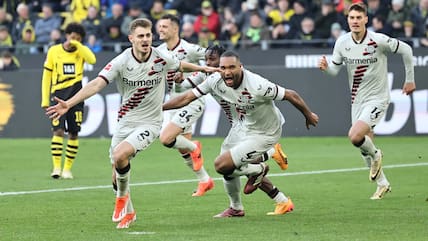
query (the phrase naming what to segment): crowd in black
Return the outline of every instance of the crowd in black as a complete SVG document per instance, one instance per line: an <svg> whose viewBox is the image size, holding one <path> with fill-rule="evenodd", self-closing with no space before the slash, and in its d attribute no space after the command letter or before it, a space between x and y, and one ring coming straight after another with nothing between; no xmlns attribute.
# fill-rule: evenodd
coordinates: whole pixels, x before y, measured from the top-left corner
<svg viewBox="0 0 428 241"><path fill-rule="evenodd" d="M62 32L67 24L73 21L82 22L87 32L85 44L96 53L100 51L120 51L129 46L127 36L129 23L136 18L145 17L153 20L155 33L157 20L166 13L177 14L181 20L181 37L189 41L205 47L216 42L220 42L229 49L258 48L332 47L336 39L347 31L346 14L347 7L354 2L358 2L362 0L143 0L0 0L0 49L17 54L45 53L51 45L62 42L64 37ZM368 29L402 39L414 47L428 47L428 0L364 0L368 7L369 22ZM155 34L155 47L158 40Z"/></svg>

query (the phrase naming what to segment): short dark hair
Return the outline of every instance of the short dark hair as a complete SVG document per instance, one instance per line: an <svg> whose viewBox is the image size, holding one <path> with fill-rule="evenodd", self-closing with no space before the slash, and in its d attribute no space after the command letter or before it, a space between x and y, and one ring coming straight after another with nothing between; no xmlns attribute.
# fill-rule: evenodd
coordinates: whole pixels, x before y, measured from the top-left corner
<svg viewBox="0 0 428 241"><path fill-rule="evenodd" d="M222 57L234 57L238 60L240 60L240 58L238 54L239 53L235 53L237 52L230 50L228 50L224 52L221 56Z"/></svg>
<svg viewBox="0 0 428 241"><path fill-rule="evenodd" d="M217 53L220 57L226 50L222 45L214 44L216 45L212 45L207 48L205 52L211 51L213 53Z"/></svg>
<svg viewBox="0 0 428 241"><path fill-rule="evenodd" d="M65 33L68 34L75 33L79 34L82 38L83 39L84 39L86 34L85 29L81 24L74 22L69 24L68 24L65 29Z"/></svg>
<svg viewBox="0 0 428 241"><path fill-rule="evenodd" d="M180 27L180 20L176 15L170 14L166 14L164 15L159 19L163 19L165 20L169 19L172 22L176 23L178 27L179 25Z"/></svg>
<svg viewBox="0 0 428 241"><path fill-rule="evenodd" d="M361 12L365 14L366 16L367 14L367 6L362 2L359 2L351 4L348 10L350 10L347 12L350 12L352 10L359 12Z"/></svg>

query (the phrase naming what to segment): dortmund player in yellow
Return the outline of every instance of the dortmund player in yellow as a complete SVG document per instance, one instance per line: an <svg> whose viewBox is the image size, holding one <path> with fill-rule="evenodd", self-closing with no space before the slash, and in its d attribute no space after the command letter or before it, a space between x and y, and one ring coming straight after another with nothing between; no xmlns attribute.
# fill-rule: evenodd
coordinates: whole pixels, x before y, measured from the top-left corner
<svg viewBox="0 0 428 241"><path fill-rule="evenodd" d="M94 64L96 60L94 53L87 47L82 44L85 36L85 29L81 24L75 23L71 23L66 26L65 31L66 40L63 43L55 45L49 48L44 66L42 81L42 94L41 107L46 108L50 106L51 97L56 96L62 99L66 100L79 91L82 87L82 83L84 63ZM72 108L58 120L52 120L52 126L53 136L51 142L51 152L53 164L52 178L57 179L61 177L65 179L73 179L71 168L78 151L79 142L78 141L78 132L80 132L83 115L84 103L82 102ZM68 138L65 153L64 169L61 168L63 151L64 136L64 132L68 132Z"/></svg>

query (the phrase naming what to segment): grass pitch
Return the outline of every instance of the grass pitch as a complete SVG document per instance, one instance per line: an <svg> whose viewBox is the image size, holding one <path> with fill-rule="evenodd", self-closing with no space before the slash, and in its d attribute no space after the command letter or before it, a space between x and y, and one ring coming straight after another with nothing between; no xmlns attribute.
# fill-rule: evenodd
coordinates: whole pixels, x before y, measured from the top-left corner
<svg viewBox="0 0 428 241"><path fill-rule="evenodd" d="M127 230L117 230L111 220L114 203L114 198L111 188L111 169L108 157L109 139L81 139L78 155L73 168L74 180L54 180L50 178L51 164L49 149L50 139L0 139L0 214L0 240L80 240L84 241L101 240L147 240L178 241L201 240L205 241L258 240L425 240L428 236L428 136L416 137L378 137L375 142L384 152L384 169L392 185L392 191L383 200L373 201L369 199L376 186L368 181L368 173L358 152L345 137L319 138L285 138L281 142L289 157L289 170L281 171L274 161L269 161L271 168L268 176L279 189L292 198L296 209L287 215L273 217L264 214L274 209L274 202L260 190L243 198L246 214L244 218L215 219L211 217L228 207L228 200L225 194L221 178L213 169L213 161L218 153L222 138L201 138L205 160L205 167L211 176L215 178L215 188L202 197L190 197L197 184L194 175L185 165L176 151L167 149L156 142L147 150L139 154L131 163L131 188L133 201L137 212L137 221Z"/></svg>

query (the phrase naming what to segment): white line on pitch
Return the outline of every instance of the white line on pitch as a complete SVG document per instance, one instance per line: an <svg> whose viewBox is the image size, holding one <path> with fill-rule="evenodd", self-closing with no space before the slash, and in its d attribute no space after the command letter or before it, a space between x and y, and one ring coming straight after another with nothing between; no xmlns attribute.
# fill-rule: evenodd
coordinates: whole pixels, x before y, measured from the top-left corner
<svg viewBox="0 0 428 241"><path fill-rule="evenodd" d="M27 191L7 192L0 192L0 196L7 196L20 195L31 194L46 193L55 192L74 191L89 190L98 189L111 188L111 185L100 185L98 186L77 187L67 188L50 189L42 190ZM324 170L312 171L292 172L273 174L269 174L268 177L277 176L285 176L308 175L331 173L354 172L358 171L367 170L367 167L363 167L361 168L354 168L336 169ZM197 179L190 179L186 180L173 180L169 181L147 182L130 184L130 186L139 186L158 185L169 184L186 183L198 181ZM401 164L383 166L382 168L388 169L395 168L411 167L422 166L428 166L428 162L421 163ZM215 180L222 180L222 178L212 178Z"/></svg>

